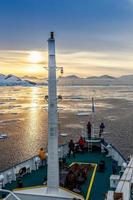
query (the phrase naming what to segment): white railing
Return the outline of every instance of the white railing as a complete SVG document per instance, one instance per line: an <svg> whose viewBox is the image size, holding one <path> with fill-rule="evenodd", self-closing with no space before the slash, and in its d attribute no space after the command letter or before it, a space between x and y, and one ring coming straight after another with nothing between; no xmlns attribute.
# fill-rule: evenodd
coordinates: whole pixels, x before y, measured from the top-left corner
<svg viewBox="0 0 133 200"><path fill-rule="evenodd" d="M24 168L26 169L26 173L30 173L33 170L38 170L38 169L41 164L41 162L38 156L38 155L35 156L19 164L7 169L8 170L0 171L0 188L5 186L5 184L10 183L13 181L17 181L16 180L19 175L19 173L20 169ZM108 151L111 157L117 161L119 166L122 166L122 163L125 162L125 161L121 154L111 145L111 148L107 148L108 145L107 142L105 146L104 146ZM60 145L58 150L59 154L59 158L62 158L68 154L68 144L63 144L65 145Z"/></svg>
<svg viewBox="0 0 133 200"><path fill-rule="evenodd" d="M130 199L131 189L131 184L133 176L133 156L130 160L130 161L127 166L118 184L115 192L117 193L121 193L123 194L123 198L124 200L128 200Z"/></svg>
<svg viewBox="0 0 133 200"><path fill-rule="evenodd" d="M8 190L2 189L0 189L0 192L5 193L7 193L14 197L14 199L18 200L22 200L18 197L12 192Z"/></svg>
<svg viewBox="0 0 133 200"><path fill-rule="evenodd" d="M119 149L115 148L112 144L109 144L104 141L102 144L104 147L105 148L107 149L108 153L108 155L112 157L112 159L118 162L118 166L122 166L125 161L126 163L126 160L123 156L118 150Z"/></svg>
<svg viewBox="0 0 133 200"><path fill-rule="evenodd" d="M116 199L113 197L117 196L118 197L119 195L119 199L127 200L131 200L132 199L131 194L132 196L132 188L133 172L133 156L132 158L131 156L130 161L127 166L125 170L118 183L115 191L108 191L107 195L106 200L112 200Z"/></svg>
<svg viewBox="0 0 133 200"><path fill-rule="evenodd" d="M30 173L33 170L38 170L38 169L41 164L40 158L39 158L38 155L37 155L33 157L25 161L24 161L17 165L12 166L14 167L9 168L6 170L0 171L0 188L5 186L5 184L10 183L13 181L17 181L16 180L19 175L19 173L20 169L24 168L26 169L26 173ZM59 158L62 158L68 154L68 144L63 144L65 145L60 145L59 148L58 153L59 151Z"/></svg>

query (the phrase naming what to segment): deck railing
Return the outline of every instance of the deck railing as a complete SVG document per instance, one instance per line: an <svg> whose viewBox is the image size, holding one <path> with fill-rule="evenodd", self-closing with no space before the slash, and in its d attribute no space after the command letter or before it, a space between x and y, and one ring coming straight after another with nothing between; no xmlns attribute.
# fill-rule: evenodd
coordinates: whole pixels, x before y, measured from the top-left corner
<svg viewBox="0 0 133 200"><path fill-rule="evenodd" d="M127 161L117 148L115 148L112 144L108 144L104 139L102 142L102 145L107 149L109 153L112 158L113 159L117 161L118 162L118 166L123 166L121 165L125 162L127 162Z"/></svg>
<svg viewBox="0 0 133 200"><path fill-rule="evenodd" d="M41 163L39 158L38 155L36 155L31 158L24 161L5 170L1 171L0 172L0 188L2 188L5 184L10 183L13 181L17 181L16 180L19 175L19 173L20 169L25 168L27 174L29 171L29 173L33 170L37 170L39 167ZM125 162L125 161L121 154L112 146L111 146L112 148L111 153L112 151L112 155L110 156L114 157L113 159L117 160L119 165L121 166L122 163ZM68 143L59 146L59 148L58 153L59 151L59 158L62 158L68 154ZM105 146L108 145L107 142Z"/></svg>
<svg viewBox="0 0 133 200"><path fill-rule="evenodd" d="M0 192L5 193L7 193L14 197L15 200L22 200L18 197L12 192L8 190L2 189L0 189Z"/></svg>
<svg viewBox="0 0 133 200"><path fill-rule="evenodd" d="M38 156L39 155L36 155L31 158L24 161L11 167L4 170L0 171L0 188L4 186L5 184L10 183L13 181L16 181L16 179L19 175L19 173L20 169L25 168L27 174L29 171L29 173L33 170L37 170L41 164L41 162ZM64 145L60 145L58 150L59 154L59 158L62 158L68 154L68 144L62 144Z"/></svg>

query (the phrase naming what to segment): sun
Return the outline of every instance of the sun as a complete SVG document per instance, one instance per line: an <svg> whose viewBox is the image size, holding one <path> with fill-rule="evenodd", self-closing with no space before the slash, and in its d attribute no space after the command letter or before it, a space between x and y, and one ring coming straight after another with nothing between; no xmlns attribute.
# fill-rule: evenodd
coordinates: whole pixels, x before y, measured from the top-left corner
<svg viewBox="0 0 133 200"><path fill-rule="evenodd" d="M43 58L40 52L36 51L32 51L28 57L29 62L32 63L39 63L43 61Z"/></svg>

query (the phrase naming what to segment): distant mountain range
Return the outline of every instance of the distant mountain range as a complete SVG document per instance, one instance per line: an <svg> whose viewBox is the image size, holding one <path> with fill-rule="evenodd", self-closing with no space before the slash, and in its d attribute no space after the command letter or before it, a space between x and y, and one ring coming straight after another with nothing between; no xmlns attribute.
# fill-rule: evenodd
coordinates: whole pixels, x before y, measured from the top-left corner
<svg viewBox="0 0 133 200"><path fill-rule="evenodd" d="M63 77L59 80L59 84L64 85L106 85L104 86L113 85L133 85L133 75L128 75L117 77L115 77L107 75L97 76L93 76L85 78L81 78L75 75L71 75L69 76Z"/></svg>
<svg viewBox="0 0 133 200"><path fill-rule="evenodd" d="M0 74L0 86L14 86L18 85L25 86L31 86L36 85L36 83L28 80L24 80L18 77L11 74L7 75Z"/></svg>
<svg viewBox="0 0 133 200"><path fill-rule="evenodd" d="M86 78L82 78L75 75L70 75L62 78L69 79L115 79L115 77L107 75L97 76L91 76Z"/></svg>
<svg viewBox="0 0 133 200"><path fill-rule="evenodd" d="M105 86L112 85L133 85L133 75L125 75L117 78L112 76L107 75L97 76L93 76L85 78L82 78L75 75L69 75L71 76L62 77L58 79L58 84L61 85L67 85L65 86L72 85L107 85ZM47 85L47 79L45 78L39 78L31 76L27 76L21 77L21 78L11 74L7 75L0 74L0 86L14 86L18 85L23 86L28 86L43 85Z"/></svg>
<svg viewBox="0 0 133 200"><path fill-rule="evenodd" d="M98 77L97 76L87 77L87 79L115 79L115 77L107 75L103 75Z"/></svg>

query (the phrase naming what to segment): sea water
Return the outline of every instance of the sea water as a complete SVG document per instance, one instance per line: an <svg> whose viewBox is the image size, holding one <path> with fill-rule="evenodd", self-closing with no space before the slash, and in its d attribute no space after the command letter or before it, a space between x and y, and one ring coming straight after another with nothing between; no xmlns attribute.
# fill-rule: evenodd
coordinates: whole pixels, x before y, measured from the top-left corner
<svg viewBox="0 0 133 200"><path fill-rule="evenodd" d="M132 121L133 119L133 86L77 86L69 87L58 87L58 95L62 95L63 100L58 103L58 116L59 142L63 143L72 138L76 141L82 134L86 127L87 121L91 119L91 100L93 96L95 100L95 126L97 133L98 131L100 122L104 120L105 126L105 131L104 136L109 143L113 143L122 153L126 157L133 152L133 133L132 135L133 125ZM37 154L41 146L42 147L47 148L47 134L48 124L47 101L45 101L45 95L47 95L47 87L22 87L18 86L16 87L0 87L0 133L7 134L8 138L0 140L0 170L2 170L29 158ZM67 140L62 137L62 133L67 135Z"/></svg>

